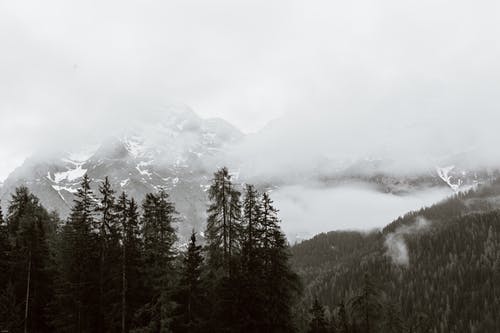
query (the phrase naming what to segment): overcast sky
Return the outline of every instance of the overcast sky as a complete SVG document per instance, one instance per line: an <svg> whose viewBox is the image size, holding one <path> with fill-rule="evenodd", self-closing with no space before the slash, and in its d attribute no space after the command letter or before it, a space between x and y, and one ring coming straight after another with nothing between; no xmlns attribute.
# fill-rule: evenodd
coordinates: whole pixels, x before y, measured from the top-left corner
<svg viewBox="0 0 500 333"><path fill-rule="evenodd" d="M386 152L419 154L430 149L441 152L453 149L484 148L484 156L498 150L500 115L499 107L500 77L500 9L498 1L383 0L321 1L268 0L124 1L0 1L0 181L32 151L55 139L101 132L103 128L134 121L166 105L186 105L203 117L222 117L246 132L256 132L272 119L283 117L279 136L271 138L277 143L300 139L306 151L314 147L339 150L341 143L344 148L361 154Z"/></svg>

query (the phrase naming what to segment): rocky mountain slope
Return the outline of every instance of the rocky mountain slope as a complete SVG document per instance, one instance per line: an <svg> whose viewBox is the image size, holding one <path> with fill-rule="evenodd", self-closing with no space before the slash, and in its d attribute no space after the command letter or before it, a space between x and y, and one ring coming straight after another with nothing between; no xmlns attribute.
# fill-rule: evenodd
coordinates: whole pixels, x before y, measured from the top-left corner
<svg viewBox="0 0 500 333"><path fill-rule="evenodd" d="M217 164L222 158L225 146L236 142L242 138L242 134L237 129L221 119L202 119L192 112L183 112L168 113L162 122L139 125L123 131L104 140L101 144L79 148L73 151L59 153L54 156L34 156L28 159L6 179L0 191L3 207L7 204L11 194L18 185L27 185L49 210L57 210L62 217L67 216L72 205L73 195L77 190L82 177L86 172L93 181L95 192L99 183L108 175L116 192L126 191L129 195L140 201L149 192L155 192L162 188L170 194L182 218L189 223L179 225L181 233L187 233L193 227L197 227L204 219L206 200L205 192L212 173L219 165Z"/></svg>

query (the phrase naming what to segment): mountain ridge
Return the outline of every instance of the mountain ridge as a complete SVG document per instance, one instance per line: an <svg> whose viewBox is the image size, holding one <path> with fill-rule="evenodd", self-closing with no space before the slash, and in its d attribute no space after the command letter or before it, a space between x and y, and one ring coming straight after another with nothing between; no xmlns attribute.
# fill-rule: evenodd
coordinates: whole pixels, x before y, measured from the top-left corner
<svg viewBox="0 0 500 333"><path fill-rule="evenodd" d="M229 164L238 183L254 181L261 190L302 182L314 182L330 187L352 182L362 182L374 185L378 192L402 195L427 187L449 187L455 192L473 187L494 177L494 171L470 171L459 166L430 169L424 173L393 174L382 171L388 162L382 159L368 158L342 163L342 168L331 168L334 161L326 160L306 174L287 174L288 170L284 170L285 177L266 177L259 179L250 174L245 164L260 157L252 155L243 160L234 157L233 151L239 149L247 136L221 118L204 119L189 110L171 111L148 122L134 124L129 128L123 128L116 132L95 143L87 143L78 148L45 154L40 152L30 157L7 177L0 188L0 197L3 207L7 206L10 196L19 185L27 185L49 210L57 210L63 218L68 215L82 176L86 173L93 179L94 187L107 176L117 193L124 191L141 201L147 192L155 192L162 188L171 194L181 216L187 223L180 226L187 235L192 227L202 230L205 219L205 208L206 191L213 172L224 165Z"/></svg>

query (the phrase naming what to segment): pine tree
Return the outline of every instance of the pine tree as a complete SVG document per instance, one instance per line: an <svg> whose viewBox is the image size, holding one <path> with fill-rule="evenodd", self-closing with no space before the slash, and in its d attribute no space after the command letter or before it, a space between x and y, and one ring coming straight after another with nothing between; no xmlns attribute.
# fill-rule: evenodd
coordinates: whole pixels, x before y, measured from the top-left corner
<svg viewBox="0 0 500 333"><path fill-rule="evenodd" d="M208 192L210 203L207 213L208 217L206 234L207 238L208 259L211 268L222 268L224 273L230 276L231 272L232 254L236 255L238 251L239 243L241 209L240 198L240 193L236 190L231 181L231 177L227 168L224 167L216 172Z"/></svg>
<svg viewBox="0 0 500 333"><path fill-rule="evenodd" d="M145 272L147 279L147 287L151 294L149 303L144 306L141 312L144 325L142 331L147 332L166 332L170 329L173 309L172 298L172 291L175 278L173 266L173 262L175 255L175 250L173 246L177 239L173 225L176 220L176 213L174 205L169 200L168 194L162 190L157 194L147 194L143 204L143 216L142 220L143 228L145 267Z"/></svg>
<svg viewBox="0 0 500 333"><path fill-rule="evenodd" d="M8 232L7 227L3 218L3 215L1 207L1 201L0 203L0 272L3 272L0 275L0 292L3 292L3 287L7 285L8 277L7 273L10 265L9 262L9 256L10 248Z"/></svg>
<svg viewBox="0 0 500 333"><path fill-rule="evenodd" d="M116 331L121 324L120 307L120 282L119 278L121 269L121 265L119 265L121 253L119 242L120 238L117 221L114 192L107 176L99 186L100 199L95 209L94 229L98 231L99 243L99 311L98 332Z"/></svg>
<svg viewBox="0 0 500 333"><path fill-rule="evenodd" d="M121 228L122 236L121 234L122 244L121 269L122 276L121 283L122 281L121 296L121 332L124 333L128 331L127 304L128 283L127 264L127 245L128 241L127 238L128 220L129 218L127 208L128 200L124 191L119 198L116 206L117 216L118 221L121 223Z"/></svg>
<svg viewBox="0 0 500 333"><path fill-rule="evenodd" d="M209 298L212 303L210 307L212 311L210 318L210 330L224 332L241 331L241 307L238 303L241 278L240 274L241 234L241 210L240 193L232 183L228 169L224 167L216 172L208 192L210 203L207 211L208 215L206 234L206 246L211 294Z"/></svg>
<svg viewBox="0 0 500 333"><path fill-rule="evenodd" d="M267 321L272 332L290 332L295 330L293 323L292 312L292 308L302 289L300 278L292 269L289 262L290 256L289 247L285 236L277 225L272 234L271 243L269 250L269 266L266 272L266 283L265 287L266 293L266 306L264 311L267 315Z"/></svg>
<svg viewBox="0 0 500 333"><path fill-rule="evenodd" d="M302 288L299 277L292 271L289 261L290 256L288 243L279 225L278 210L273 206L273 202L268 193L263 193L261 203L260 233L261 253L263 269L263 277L262 292L265 297L262 306L262 311L264 315L262 321L263 331L270 332L288 332L294 330L292 314L292 309L295 300Z"/></svg>
<svg viewBox="0 0 500 333"><path fill-rule="evenodd" d="M271 249L274 245L274 238L276 233L279 229L279 225L278 210L273 206L273 202L268 193L264 193L262 196L262 211L261 215L262 235L262 244L264 249ZM264 263L266 270L271 259L271 251L266 250L264 254Z"/></svg>
<svg viewBox="0 0 500 333"><path fill-rule="evenodd" d="M206 299L204 288L206 287L202 280L202 271L203 265L202 246L197 244L196 235L193 229L188 247L187 252L184 257L180 277L180 281L176 298L178 304L176 326L175 332L204 332Z"/></svg>
<svg viewBox="0 0 500 333"><path fill-rule="evenodd" d="M142 267L144 266L143 249L144 248L143 239L141 231L141 224L138 211L138 206L135 200L131 198L128 203L127 211L128 215L128 221L125 235L126 257L127 286L128 296L127 301L128 305L130 321L132 321L134 315L141 306L142 304L146 303L144 292L144 278L142 275Z"/></svg>
<svg viewBox="0 0 500 333"><path fill-rule="evenodd" d="M261 202L258 194L253 185L246 185L244 194L242 220L243 224L242 241L243 245L241 259L242 270L238 288L239 288L239 303L240 311L243 315L242 321L246 325L242 328L247 332L260 332L266 315L265 310L265 291L263 287L265 280L264 257L265 249L262 248L262 243L263 234L261 222L262 216Z"/></svg>
<svg viewBox="0 0 500 333"><path fill-rule="evenodd" d="M262 227L261 229L262 210L261 203L259 199L259 194L255 189L253 185L246 184L245 189L245 195L243 203L243 223L245 227L244 238L244 247L246 247L248 251L250 251L247 255L253 254L252 252L257 250L260 246L260 238Z"/></svg>
<svg viewBox="0 0 500 333"><path fill-rule="evenodd" d="M315 299L312 306L310 310L311 320L310 320L308 332L311 333L328 333L328 325L327 321L325 317L325 310L323 306L319 303L318 299Z"/></svg>
<svg viewBox="0 0 500 333"><path fill-rule="evenodd" d="M22 307L17 304L12 304L13 309L22 310L24 331L34 331L45 332L51 329L46 319L47 315L46 304L51 301L51 279L48 268L49 255L48 240L52 222L47 211L40 205L37 197L30 193L26 187L21 187L16 190L9 206L7 220L7 228L9 232L10 245L9 252L9 263L10 290L5 290L7 298L22 303ZM11 318L19 318L22 316L18 314Z"/></svg>
<svg viewBox="0 0 500 333"><path fill-rule="evenodd" d="M144 301L142 294L143 287L141 274L142 260L141 255L142 245L139 221L138 207L133 198L129 200L124 192L120 196L116 205L117 215L117 220L120 224L122 244L121 265L121 332L127 332L132 328L133 320L133 315Z"/></svg>
<svg viewBox="0 0 500 333"><path fill-rule="evenodd" d="M366 333L375 332L376 330L376 321L380 318L382 310L381 296L381 292L372 282L369 278L368 274L365 273L363 287L361 293L350 300L351 307L356 320Z"/></svg>
<svg viewBox="0 0 500 333"><path fill-rule="evenodd" d="M58 332L94 332L100 329L97 325L99 317L99 298L99 270L95 268L100 266L99 250L100 246L96 233L92 231L94 223L95 198L90 187L90 180L87 175L84 175L76 196L67 224L63 226L56 251L56 264L58 271L56 283L56 314L54 321Z"/></svg>

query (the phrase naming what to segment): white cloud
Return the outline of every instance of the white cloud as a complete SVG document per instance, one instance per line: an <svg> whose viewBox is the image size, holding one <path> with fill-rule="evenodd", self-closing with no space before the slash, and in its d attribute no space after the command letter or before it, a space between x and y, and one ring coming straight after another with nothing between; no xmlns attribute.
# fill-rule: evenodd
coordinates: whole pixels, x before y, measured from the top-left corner
<svg viewBox="0 0 500 333"><path fill-rule="evenodd" d="M409 225L402 226L387 235L385 241L386 250L386 254L391 257L392 260L395 264L400 265L408 266L410 262L409 257L408 249L405 238L406 235L413 234L424 231L430 226L430 221L422 217L417 217L413 224Z"/></svg>
<svg viewBox="0 0 500 333"><path fill-rule="evenodd" d="M271 119L286 114L286 124L278 127L278 133L266 137L272 152L280 148L279 160L295 164L300 154L325 152L329 155L385 155L406 160L410 155L419 161L433 155L471 148L480 149L479 159L497 163L492 142L498 142L500 70L498 1L378 1L360 0L344 2L294 0L262 1L197 0L179 1L92 1L80 2L55 0L51 1L13 1L0 3L0 161L0 179L4 178L19 158L57 141L81 140L101 132L108 126L119 127L165 105L187 104L202 116L220 116L249 132L259 129ZM283 149L285 143L294 148Z"/></svg>
<svg viewBox="0 0 500 333"><path fill-rule="evenodd" d="M283 221L283 228L287 234L289 239L295 239L295 235L306 236L311 236L321 232L326 232L334 230L368 230L383 227L399 216L403 215L409 211L415 210L432 204L450 195L452 191L444 189L418 191L405 196L398 196L388 193L381 193L370 187L349 185L333 188L329 188L299 185L282 187L272 194ZM391 240L399 241L402 234L415 231L414 229L398 230Z"/></svg>

